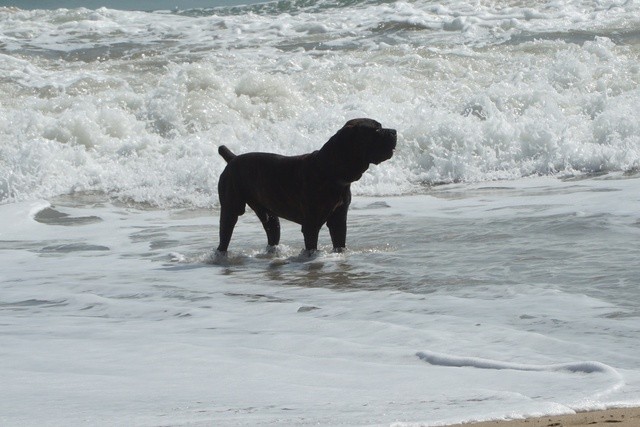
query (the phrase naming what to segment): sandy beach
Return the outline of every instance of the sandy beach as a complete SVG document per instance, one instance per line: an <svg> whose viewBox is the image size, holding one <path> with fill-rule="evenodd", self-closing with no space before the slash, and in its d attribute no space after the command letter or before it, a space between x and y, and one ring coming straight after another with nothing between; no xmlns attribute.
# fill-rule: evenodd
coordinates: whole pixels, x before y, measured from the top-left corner
<svg viewBox="0 0 640 427"><path fill-rule="evenodd" d="M623 408L598 411L583 412L574 414L558 416L548 416L518 420L493 421L474 423L457 424L449 427L523 427L588 427L609 425L613 425L621 427L636 427L640 426L640 408Z"/></svg>

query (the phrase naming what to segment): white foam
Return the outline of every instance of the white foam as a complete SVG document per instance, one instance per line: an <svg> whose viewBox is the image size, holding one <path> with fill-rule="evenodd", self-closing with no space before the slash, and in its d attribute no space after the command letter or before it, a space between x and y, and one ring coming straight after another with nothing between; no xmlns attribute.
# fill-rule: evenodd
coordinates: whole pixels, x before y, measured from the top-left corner
<svg viewBox="0 0 640 427"><path fill-rule="evenodd" d="M598 373L607 374L620 380L621 376L616 370L602 363L593 361L564 363L560 364L546 365L533 365L492 360L474 357L463 357L443 354L435 352L426 351L422 351L415 354L418 358L432 365L451 367L468 367L482 369L504 370L504 369L520 371L536 372L555 371L567 371L573 373L582 373L587 374Z"/></svg>
<svg viewBox="0 0 640 427"><path fill-rule="evenodd" d="M389 4L357 4L351 8L330 8L303 13L216 15L216 11L197 17L168 14L86 9L0 13L5 44L0 70L4 76L0 128L3 139L0 188L3 201L27 200L76 191L102 191L121 198L163 206L179 205L214 206L217 177L225 165L214 152L218 144L227 144L237 152L262 151L296 154L317 150L348 118L370 116L399 131L399 143L395 158L371 170L353 187L356 194L401 194L415 191L425 183L511 179L531 175L636 169L640 164L640 128L631 120L639 94L634 44L617 44L607 37L585 40L575 31L588 22L611 38L633 24L632 3L604 9L595 3L585 9L583 4L542 5L537 9L493 3L474 8L461 3L397 3ZM28 47L30 55L17 54Z"/></svg>

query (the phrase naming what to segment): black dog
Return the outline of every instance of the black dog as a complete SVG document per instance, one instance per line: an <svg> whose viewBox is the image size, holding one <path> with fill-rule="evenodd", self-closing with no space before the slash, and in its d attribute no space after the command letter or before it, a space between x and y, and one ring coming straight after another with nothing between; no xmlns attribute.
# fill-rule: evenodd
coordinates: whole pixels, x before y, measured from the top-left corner
<svg viewBox="0 0 640 427"><path fill-rule="evenodd" d="M345 248L347 211L351 201L350 183L359 180L371 163L378 164L392 157L396 144L396 131L392 129L383 129L380 123L371 119L355 119L349 121L319 150L308 154L296 156L284 156L268 153L249 153L237 156L224 146L219 146L219 153L228 163L220 177L218 188L221 207L220 228L220 243L217 249L221 254L226 252L238 217L244 213L247 204L255 211L265 229L270 247L278 245L280 238L280 226L279 217L301 224L306 251L316 251L320 227L327 223L334 249L338 253Z"/></svg>

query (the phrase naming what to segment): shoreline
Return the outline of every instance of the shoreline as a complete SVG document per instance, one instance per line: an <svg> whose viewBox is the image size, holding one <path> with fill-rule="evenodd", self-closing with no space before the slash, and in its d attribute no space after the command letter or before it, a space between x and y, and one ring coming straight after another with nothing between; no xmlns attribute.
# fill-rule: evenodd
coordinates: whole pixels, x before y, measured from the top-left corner
<svg viewBox="0 0 640 427"><path fill-rule="evenodd" d="M640 407L631 407L627 408L621 408L590 411L564 415L536 417L512 420L502 420L464 423L448 425L447 427L585 427L604 426L629 427L636 427L640 426Z"/></svg>

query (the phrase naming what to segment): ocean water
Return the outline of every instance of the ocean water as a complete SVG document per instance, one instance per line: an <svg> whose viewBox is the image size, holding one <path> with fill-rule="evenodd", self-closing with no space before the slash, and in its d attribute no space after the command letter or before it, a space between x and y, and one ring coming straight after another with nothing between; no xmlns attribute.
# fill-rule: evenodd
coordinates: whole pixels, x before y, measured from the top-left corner
<svg viewBox="0 0 640 427"><path fill-rule="evenodd" d="M107 8L121 10L146 11L172 11L221 7L235 6L259 3L255 0L177 0L138 0L134 2L126 0L0 0L0 7L11 7L26 10L46 9L48 10L64 8L69 9L83 8L94 9Z"/></svg>
<svg viewBox="0 0 640 427"><path fill-rule="evenodd" d="M326 1L281 1L253 5L132 11L104 8L32 9L0 8L0 336L0 425L370 425L427 426L640 405L640 245L640 31L640 5L631 1L415 1ZM239 220L226 261L214 257L218 226L217 180L225 164L216 151L222 143L239 153L257 150L296 155L318 149L347 119L369 116L399 131L395 157L372 168L353 186L346 254L332 254L327 229L321 230L319 255L305 257L299 225L283 221L282 244L274 255L265 251L266 238L257 218L250 212Z"/></svg>

